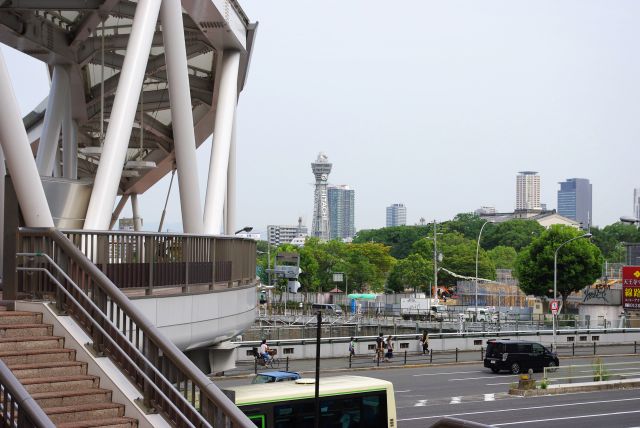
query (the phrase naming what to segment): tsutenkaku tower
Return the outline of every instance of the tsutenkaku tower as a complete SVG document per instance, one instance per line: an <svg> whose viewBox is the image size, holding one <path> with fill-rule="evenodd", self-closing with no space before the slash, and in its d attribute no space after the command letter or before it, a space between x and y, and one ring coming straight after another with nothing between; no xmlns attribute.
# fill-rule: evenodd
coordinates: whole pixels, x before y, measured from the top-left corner
<svg viewBox="0 0 640 428"><path fill-rule="evenodd" d="M327 154L320 152L315 162L311 163L312 171L315 177L314 208L312 222L312 230L311 235L322 240L328 240L330 236L329 225L329 214L327 190L328 182L328 176L331 171L332 164L328 162Z"/></svg>

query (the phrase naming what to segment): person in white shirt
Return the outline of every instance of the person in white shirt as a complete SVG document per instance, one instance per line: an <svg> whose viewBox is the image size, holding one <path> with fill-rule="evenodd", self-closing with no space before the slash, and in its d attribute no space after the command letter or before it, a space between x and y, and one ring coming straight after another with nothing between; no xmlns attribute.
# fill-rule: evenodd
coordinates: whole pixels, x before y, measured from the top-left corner
<svg viewBox="0 0 640 428"><path fill-rule="evenodd" d="M265 362L268 362L270 358L269 349L269 348L266 342L266 339L263 339L261 344L260 347L260 351L259 349L260 354L263 358Z"/></svg>

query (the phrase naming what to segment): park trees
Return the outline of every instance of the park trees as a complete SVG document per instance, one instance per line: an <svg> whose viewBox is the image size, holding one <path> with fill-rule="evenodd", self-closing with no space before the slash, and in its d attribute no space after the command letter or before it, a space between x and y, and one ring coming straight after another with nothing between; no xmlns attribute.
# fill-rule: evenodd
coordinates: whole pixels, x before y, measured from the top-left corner
<svg viewBox="0 0 640 428"><path fill-rule="evenodd" d="M496 269L514 269L517 257L517 252L513 247L503 246L497 246L487 252L488 257L491 259Z"/></svg>
<svg viewBox="0 0 640 428"><path fill-rule="evenodd" d="M519 281L520 288L527 294L552 297L553 293L554 265L554 254L561 245L570 239L580 237L584 232L568 226L553 225L518 253L516 264L516 275ZM576 239L564 245L558 252L557 265L557 290L565 304L568 295L591 284L600 276L602 256L598 247L586 239Z"/></svg>
<svg viewBox="0 0 640 428"><path fill-rule="evenodd" d="M407 257L398 261L393 268L389 275L388 282L388 288L396 292L403 292L406 286L415 289L413 290L427 289L428 285L433 282L433 261L429 258L425 258L421 253L413 253Z"/></svg>

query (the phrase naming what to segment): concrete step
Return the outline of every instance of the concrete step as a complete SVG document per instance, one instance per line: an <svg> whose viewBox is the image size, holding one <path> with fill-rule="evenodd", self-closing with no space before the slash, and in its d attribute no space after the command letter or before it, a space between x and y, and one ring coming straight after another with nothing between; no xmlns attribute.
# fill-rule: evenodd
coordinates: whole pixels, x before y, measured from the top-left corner
<svg viewBox="0 0 640 428"><path fill-rule="evenodd" d="M42 314L37 312L15 311L0 311L0 325L11 324L35 324L42 323Z"/></svg>
<svg viewBox="0 0 640 428"><path fill-rule="evenodd" d="M67 406L43 408L43 410L49 417L54 424L85 421L92 421L101 419L118 418L124 416L124 405L113 403L92 403L90 404L83 404L72 406Z"/></svg>
<svg viewBox="0 0 640 428"><path fill-rule="evenodd" d="M65 376L82 375L87 374L87 363L78 361L62 361L58 362L52 362L25 364L8 365L15 377L21 380L29 378L39 378L49 376Z"/></svg>
<svg viewBox="0 0 640 428"><path fill-rule="evenodd" d="M0 338L19 337L32 337L53 336L53 326L48 324L35 324L32 323L28 324L0 324Z"/></svg>
<svg viewBox="0 0 640 428"><path fill-rule="evenodd" d="M101 419L89 421L73 422L58 424L57 427L60 428L136 428L138 424L137 420L131 418L125 417L115 418Z"/></svg>
<svg viewBox="0 0 640 428"><path fill-rule="evenodd" d="M6 365L19 364L38 363L60 361L71 361L75 360L76 353L74 349L60 348L54 348L52 349L40 349L17 351L6 351L0 352L0 358Z"/></svg>
<svg viewBox="0 0 640 428"><path fill-rule="evenodd" d="M77 389L65 391L57 391L36 393L32 394L32 398L35 399L42 408L51 407L73 406L81 404L102 403L111 402L112 391L100 388L92 388L88 389Z"/></svg>
<svg viewBox="0 0 640 428"><path fill-rule="evenodd" d="M77 375L73 376L53 376L37 378L29 378L21 380L21 382L27 391L31 394L43 392L64 391L80 389L98 388L100 384L100 380L99 377L91 375Z"/></svg>
<svg viewBox="0 0 640 428"><path fill-rule="evenodd" d="M54 336L46 336L42 337L22 337L0 338L0 352L9 351L31 350L36 349L41 349L62 348L64 345L64 337Z"/></svg>

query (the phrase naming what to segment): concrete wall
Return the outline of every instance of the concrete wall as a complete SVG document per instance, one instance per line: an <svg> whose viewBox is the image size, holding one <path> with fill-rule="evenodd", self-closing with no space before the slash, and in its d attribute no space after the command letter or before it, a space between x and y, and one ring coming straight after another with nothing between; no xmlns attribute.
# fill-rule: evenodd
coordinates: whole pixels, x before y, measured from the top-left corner
<svg viewBox="0 0 640 428"><path fill-rule="evenodd" d="M257 294L255 285L204 293L161 297L157 296L132 299L132 301L142 312L164 334L181 350L190 350L219 343L232 338L252 325L257 315Z"/></svg>
<svg viewBox="0 0 640 428"><path fill-rule="evenodd" d="M480 351L480 347L485 348L488 340L498 338L534 341L550 347L553 341L552 331L545 330L538 332L512 332L461 334L429 334L429 347L435 351L453 350L458 349L462 351ZM601 345L640 342L640 329L581 329L579 330L559 330L556 340L559 346L575 343L578 346L591 346L594 341ZM314 339L302 339L298 340L273 340L268 342L269 346L279 349L279 356L297 359L315 358L315 351L316 343ZM322 358L329 358L348 357L348 337L322 339ZM420 350L419 342L420 334L394 336L395 348L396 352L416 352ZM375 336L356 337L356 355L374 354L369 347L375 344ZM251 342L238 342L239 346L236 352L236 360L241 361L249 361L254 358L249 354L252 347L259 347L259 341Z"/></svg>

